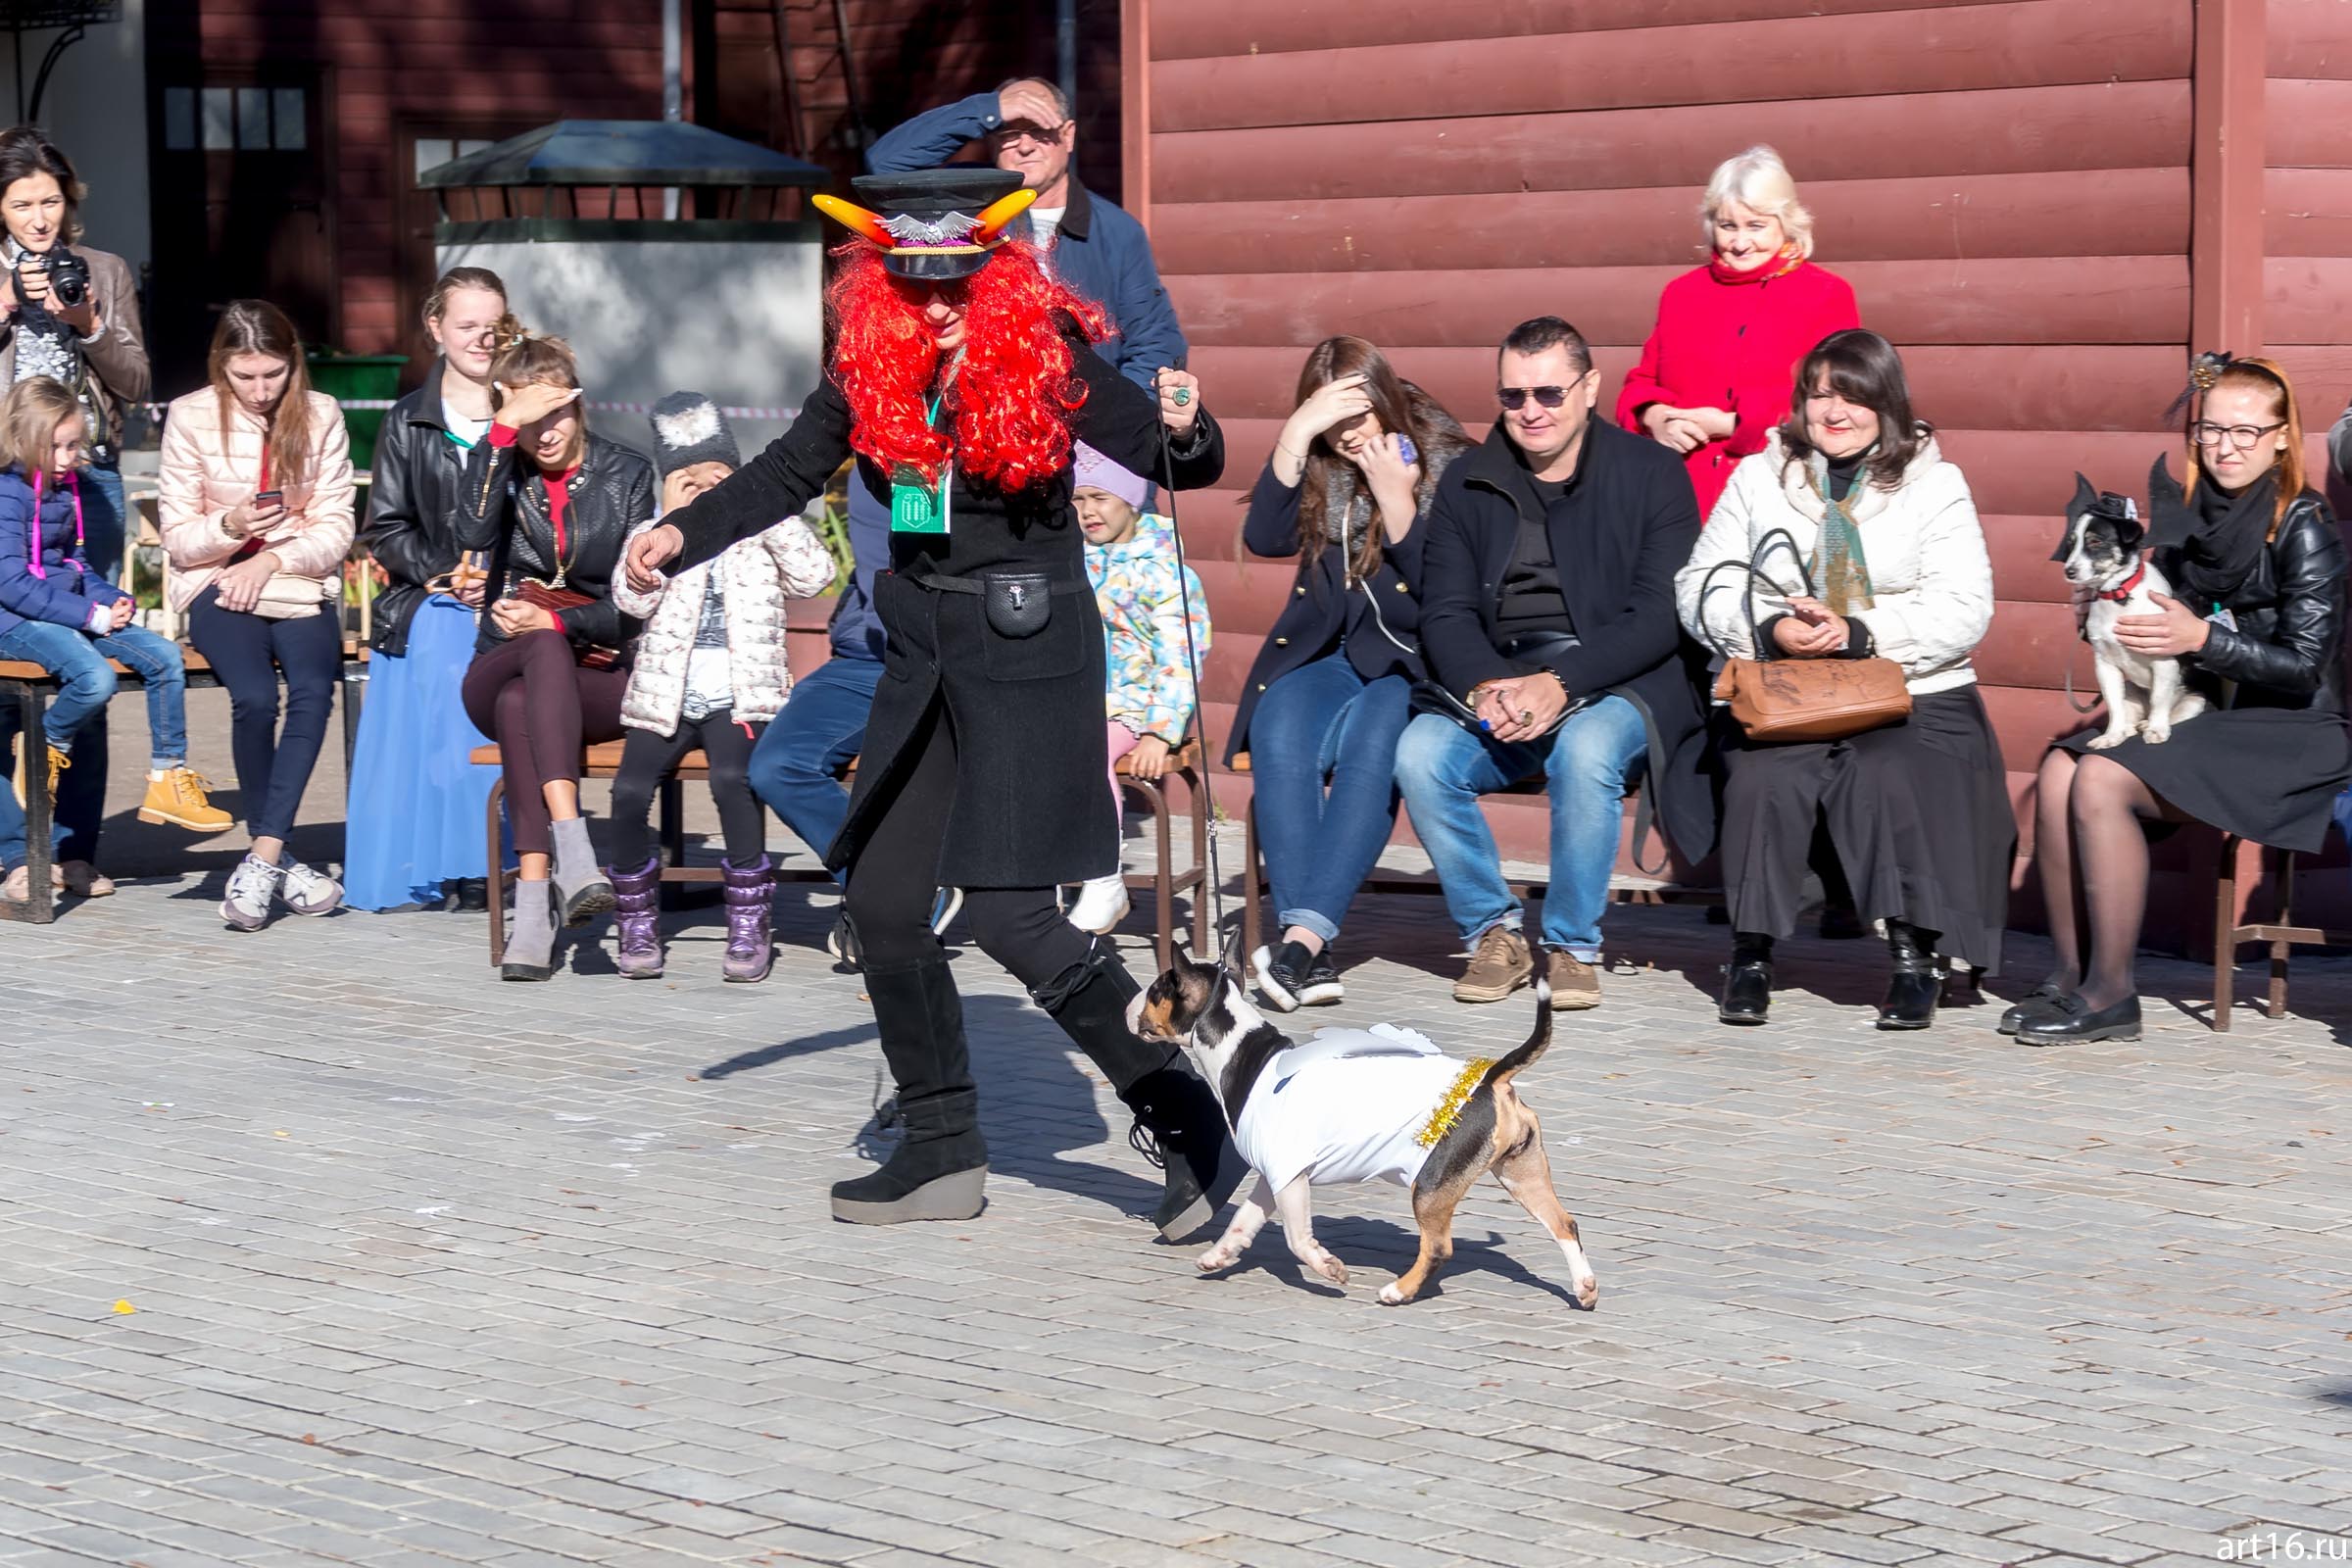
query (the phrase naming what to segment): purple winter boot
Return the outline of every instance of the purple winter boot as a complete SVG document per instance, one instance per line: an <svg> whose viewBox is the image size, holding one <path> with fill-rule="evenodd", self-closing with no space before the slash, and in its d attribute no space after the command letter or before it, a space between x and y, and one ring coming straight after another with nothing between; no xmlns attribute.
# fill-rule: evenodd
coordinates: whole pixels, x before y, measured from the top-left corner
<svg viewBox="0 0 2352 1568"><path fill-rule="evenodd" d="M726 982L753 983L766 979L772 964L770 918L772 904L771 862L764 853L750 868L739 868L730 860L723 862L725 882L723 893L729 928L728 944L722 961L722 977Z"/></svg>
<svg viewBox="0 0 2352 1568"><path fill-rule="evenodd" d="M664 956L657 931L661 879L661 864L658 855L633 871L613 866L610 878L616 900L617 968L625 978L660 978L664 970Z"/></svg>

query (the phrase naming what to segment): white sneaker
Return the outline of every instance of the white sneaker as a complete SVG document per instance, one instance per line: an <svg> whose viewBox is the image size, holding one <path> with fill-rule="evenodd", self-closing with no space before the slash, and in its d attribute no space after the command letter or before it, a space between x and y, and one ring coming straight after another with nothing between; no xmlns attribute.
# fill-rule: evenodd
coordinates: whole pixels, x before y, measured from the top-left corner
<svg viewBox="0 0 2352 1568"><path fill-rule="evenodd" d="M344 895L342 885L334 879L297 860L287 859L281 865L282 873L277 895L294 913L310 916L325 915L338 907Z"/></svg>
<svg viewBox="0 0 2352 1568"><path fill-rule="evenodd" d="M960 888L952 887L941 889L935 899L930 925L935 936L943 936L945 930L960 909L964 899L964 891Z"/></svg>
<svg viewBox="0 0 2352 1568"><path fill-rule="evenodd" d="M220 916L231 929L248 932L260 929L266 924L272 900L277 894L285 874L283 867L263 861L248 854L236 866L229 879L226 896L220 907Z"/></svg>
<svg viewBox="0 0 2352 1568"><path fill-rule="evenodd" d="M1114 874L1088 880L1079 885L1079 892L1067 909L1067 917L1074 926L1096 935L1107 935L1130 912L1131 901L1122 875Z"/></svg>

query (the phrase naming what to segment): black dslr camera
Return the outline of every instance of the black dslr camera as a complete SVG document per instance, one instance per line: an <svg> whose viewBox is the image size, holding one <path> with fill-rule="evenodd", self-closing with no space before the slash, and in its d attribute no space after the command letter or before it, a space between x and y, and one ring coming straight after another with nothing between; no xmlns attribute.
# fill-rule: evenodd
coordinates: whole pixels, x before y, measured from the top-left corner
<svg viewBox="0 0 2352 1568"><path fill-rule="evenodd" d="M89 301L91 290L91 273L87 261L62 244L38 259L50 286L50 298L66 309L77 309ZM32 304L26 293L22 272L13 273L18 302L28 307Z"/></svg>

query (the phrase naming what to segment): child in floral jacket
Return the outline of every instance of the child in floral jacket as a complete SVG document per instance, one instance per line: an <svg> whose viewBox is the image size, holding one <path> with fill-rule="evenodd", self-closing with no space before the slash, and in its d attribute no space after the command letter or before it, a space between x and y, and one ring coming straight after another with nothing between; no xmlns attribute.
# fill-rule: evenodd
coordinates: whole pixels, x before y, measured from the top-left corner
<svg viewBox="0 0 2352 1568"><path fill-rule="evenodd" d="M1127 756L1134 776L1155 780L1164 774L1172 752L1183 743L1198 705L1191 661L1205 662L1212 634L1201 585L1190 568L1180 567L1170 520L1143 510L1151 489L1149 482L1081 443L1074 458L1075 507L1087 545L1086 564L1103 623L1108 680L1106 697L1107 738L1114 806L1118 803L1117 763ZM1109 932L1129 907L1123 878L1115 874L1084 882L1068 913L1073 923L1097 934ZM1190 648L1185 623L1190 607Z"/></svg>

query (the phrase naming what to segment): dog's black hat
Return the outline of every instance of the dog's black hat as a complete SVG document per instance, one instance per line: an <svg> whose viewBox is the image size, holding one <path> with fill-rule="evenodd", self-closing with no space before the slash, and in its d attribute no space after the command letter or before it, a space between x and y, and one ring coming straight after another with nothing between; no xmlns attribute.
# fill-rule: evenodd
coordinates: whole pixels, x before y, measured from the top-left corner
<svg viewBox="0 0 2352 1568"><path fill-rule="evenodd" d="M979 272L1002 238L1004 229L1035 200L1035 191L1025 191L1016 172L976 166L956 166L899 173L858 176L851 182L863 206L822 194L811 199L818 209L884 249L886 269L899 276L934 282L956 281Z"/></svg>
<svg viewBox="0 0 2352 1568"><path fill-rule="evenodd" d="M2058 546L2050 558L2053 562L2064 563L2072 553L2085 519L2093 515L2113 522L2119 526L2119 536L2125 548L2134 548L2140 531L2137 509L2131 498L2110 492L2099 491L2078 470L2076 494L2068 505L2066 525Z"/></svg>

